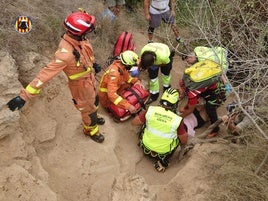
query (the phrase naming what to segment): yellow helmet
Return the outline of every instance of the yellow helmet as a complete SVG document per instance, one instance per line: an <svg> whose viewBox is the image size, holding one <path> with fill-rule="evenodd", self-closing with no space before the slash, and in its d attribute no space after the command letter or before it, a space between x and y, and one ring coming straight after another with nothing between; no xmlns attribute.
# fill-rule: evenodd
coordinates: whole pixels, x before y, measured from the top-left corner
<svg viewBox="0 0 268 201"><path fill-rule="evenodd" d="M168 88L163 94L160 100L160 103L167 106L171 106L176 104L179 100L179 94L178 90L177 90L173 88Z"/></svg>
<svg viewBox="0 0 268 201"><path fill-rule="evenodd" d="M123 64L127 66L131 66L136 65L138 60L138 56L135 52L129 50L122 52L120 55L120 59Z"/></svg>

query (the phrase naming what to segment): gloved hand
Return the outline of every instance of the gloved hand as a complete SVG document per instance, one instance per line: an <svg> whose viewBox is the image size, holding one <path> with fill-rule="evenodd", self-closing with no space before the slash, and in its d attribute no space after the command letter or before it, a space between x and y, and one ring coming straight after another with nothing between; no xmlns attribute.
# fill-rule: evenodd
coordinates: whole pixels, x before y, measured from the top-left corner
<svg viewBox="0 0 268 201"><path fill-rule="evenodd" d="M93 67L95 71L95 73L99 73L101 70L101 66L97 63L93 63Z"/></svg>
<svg viewBox="0 0 268 201"><path fill-rule="evenodd" d="M230 94L232 92L229 84L227 82L225 85L225 89L228 94Z"/></svg>
<svg viewBox="0 0 268 201"><path fill-rule="evenodd" d="M7 104L10 110L12 111L16 110L16 108L20 109L21 108L24 106L25 102L25 100L24 100L19 96L16 97L10 100Z"/></svg>
<svg viewBox="0 0 268 201"><path fill-rule="evenodd" d="M129 71L130 71L130 75L133 77L137 77L139 74L139 70L137 66L133 66Z"/></svg>

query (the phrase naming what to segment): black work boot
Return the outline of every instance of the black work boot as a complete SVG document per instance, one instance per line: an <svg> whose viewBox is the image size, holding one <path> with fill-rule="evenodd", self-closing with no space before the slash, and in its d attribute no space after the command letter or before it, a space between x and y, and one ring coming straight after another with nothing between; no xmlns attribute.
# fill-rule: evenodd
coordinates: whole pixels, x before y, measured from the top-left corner
<svg viewBox="0 0 268 201"><path fill-rule="evenodd" d="M98 143L102 143L103 142L105 138L104 137L101 133L97 133L99 134L89 135L92 140Z"/></svg>
<svg viewBox="0 0 268 201"><path fill-rule="evenodd" d="M157 94L150 94L150 96L147 102L146 103L146 104L150 104L158 99L159 95L159 93L155 93Z"/></svg>
<svg viewBox="0 0 268 201"><path fill-rule="evenodd" d="M105 123L105 119L102 117L98 115L97 116L97 124L100 125L104 125Z"/></svg>

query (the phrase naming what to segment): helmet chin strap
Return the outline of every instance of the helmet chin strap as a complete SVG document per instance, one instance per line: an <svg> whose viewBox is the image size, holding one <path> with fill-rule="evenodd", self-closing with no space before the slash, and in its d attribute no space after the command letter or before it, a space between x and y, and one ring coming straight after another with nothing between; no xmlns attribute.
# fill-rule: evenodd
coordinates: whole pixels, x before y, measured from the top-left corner
<svg viewBox="0 0 268 201"><path fill-rule="evenodd" d="M86 34L80 35L82 36L74 35L70 32L67 30L66 33L72 38L78 41L82 41L86 39Z"/></svg>
<svg viewBox="0 0 268 201"><path fill-rule="evenodd" d="M132 66L126 65L125 66L126 70L130 71L128 70L130 70Z"/></svg>

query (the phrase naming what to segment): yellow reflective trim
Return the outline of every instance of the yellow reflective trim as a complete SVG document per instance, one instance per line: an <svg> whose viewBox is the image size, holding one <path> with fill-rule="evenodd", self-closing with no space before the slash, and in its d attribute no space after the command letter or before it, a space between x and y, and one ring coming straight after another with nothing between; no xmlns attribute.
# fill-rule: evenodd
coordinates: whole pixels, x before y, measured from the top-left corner
<svg viewBox="0 0 268 201"><path fill-rule="evenodd" d="M130 82L134 79L130 77L127 82L128 83L132 83Z"/></svg>
<svg viewBox="0 0 268 201"><path fill-rule="evenodd" d="M115 105L119 105L117 104L122 100L124 99L120 96L113 102Z"/></svg>
<svg viewBox="0 0 268 201"><path fill-rule="evenodd" d="M99 91L102 92L108 92L107 88L99 88Z"/></svg>
<svg viewBox="0 0 268 201"><path fill-rule="evenodd" d="M99 128L96 124L95 128L94 128L90 131L90 135L93 135L98 133L99 132Z"/></svg>
<svg viewBox="0 0 268 201"><path fill-rule="evenodd" d="M69 76L69 79L74 80L83 76L91 72L91 67L88 67L87 70L79 73L75 74Z"/></svg>
<svg viewBox="0 0 268 201"><path fill-rule="evenodd" d="M31 94L39 94L41 90L42 89L36 89L32 87L29 85L26 87L26 91L27 91Z"/></svg>
<svg viewBox="0 0 268 201"><path fill-rule="evenodd" d="M99 128L98 125L90 126L84 125L84 129L88 131L89 131L91 136L98 133L99 132Z"/></svg>

